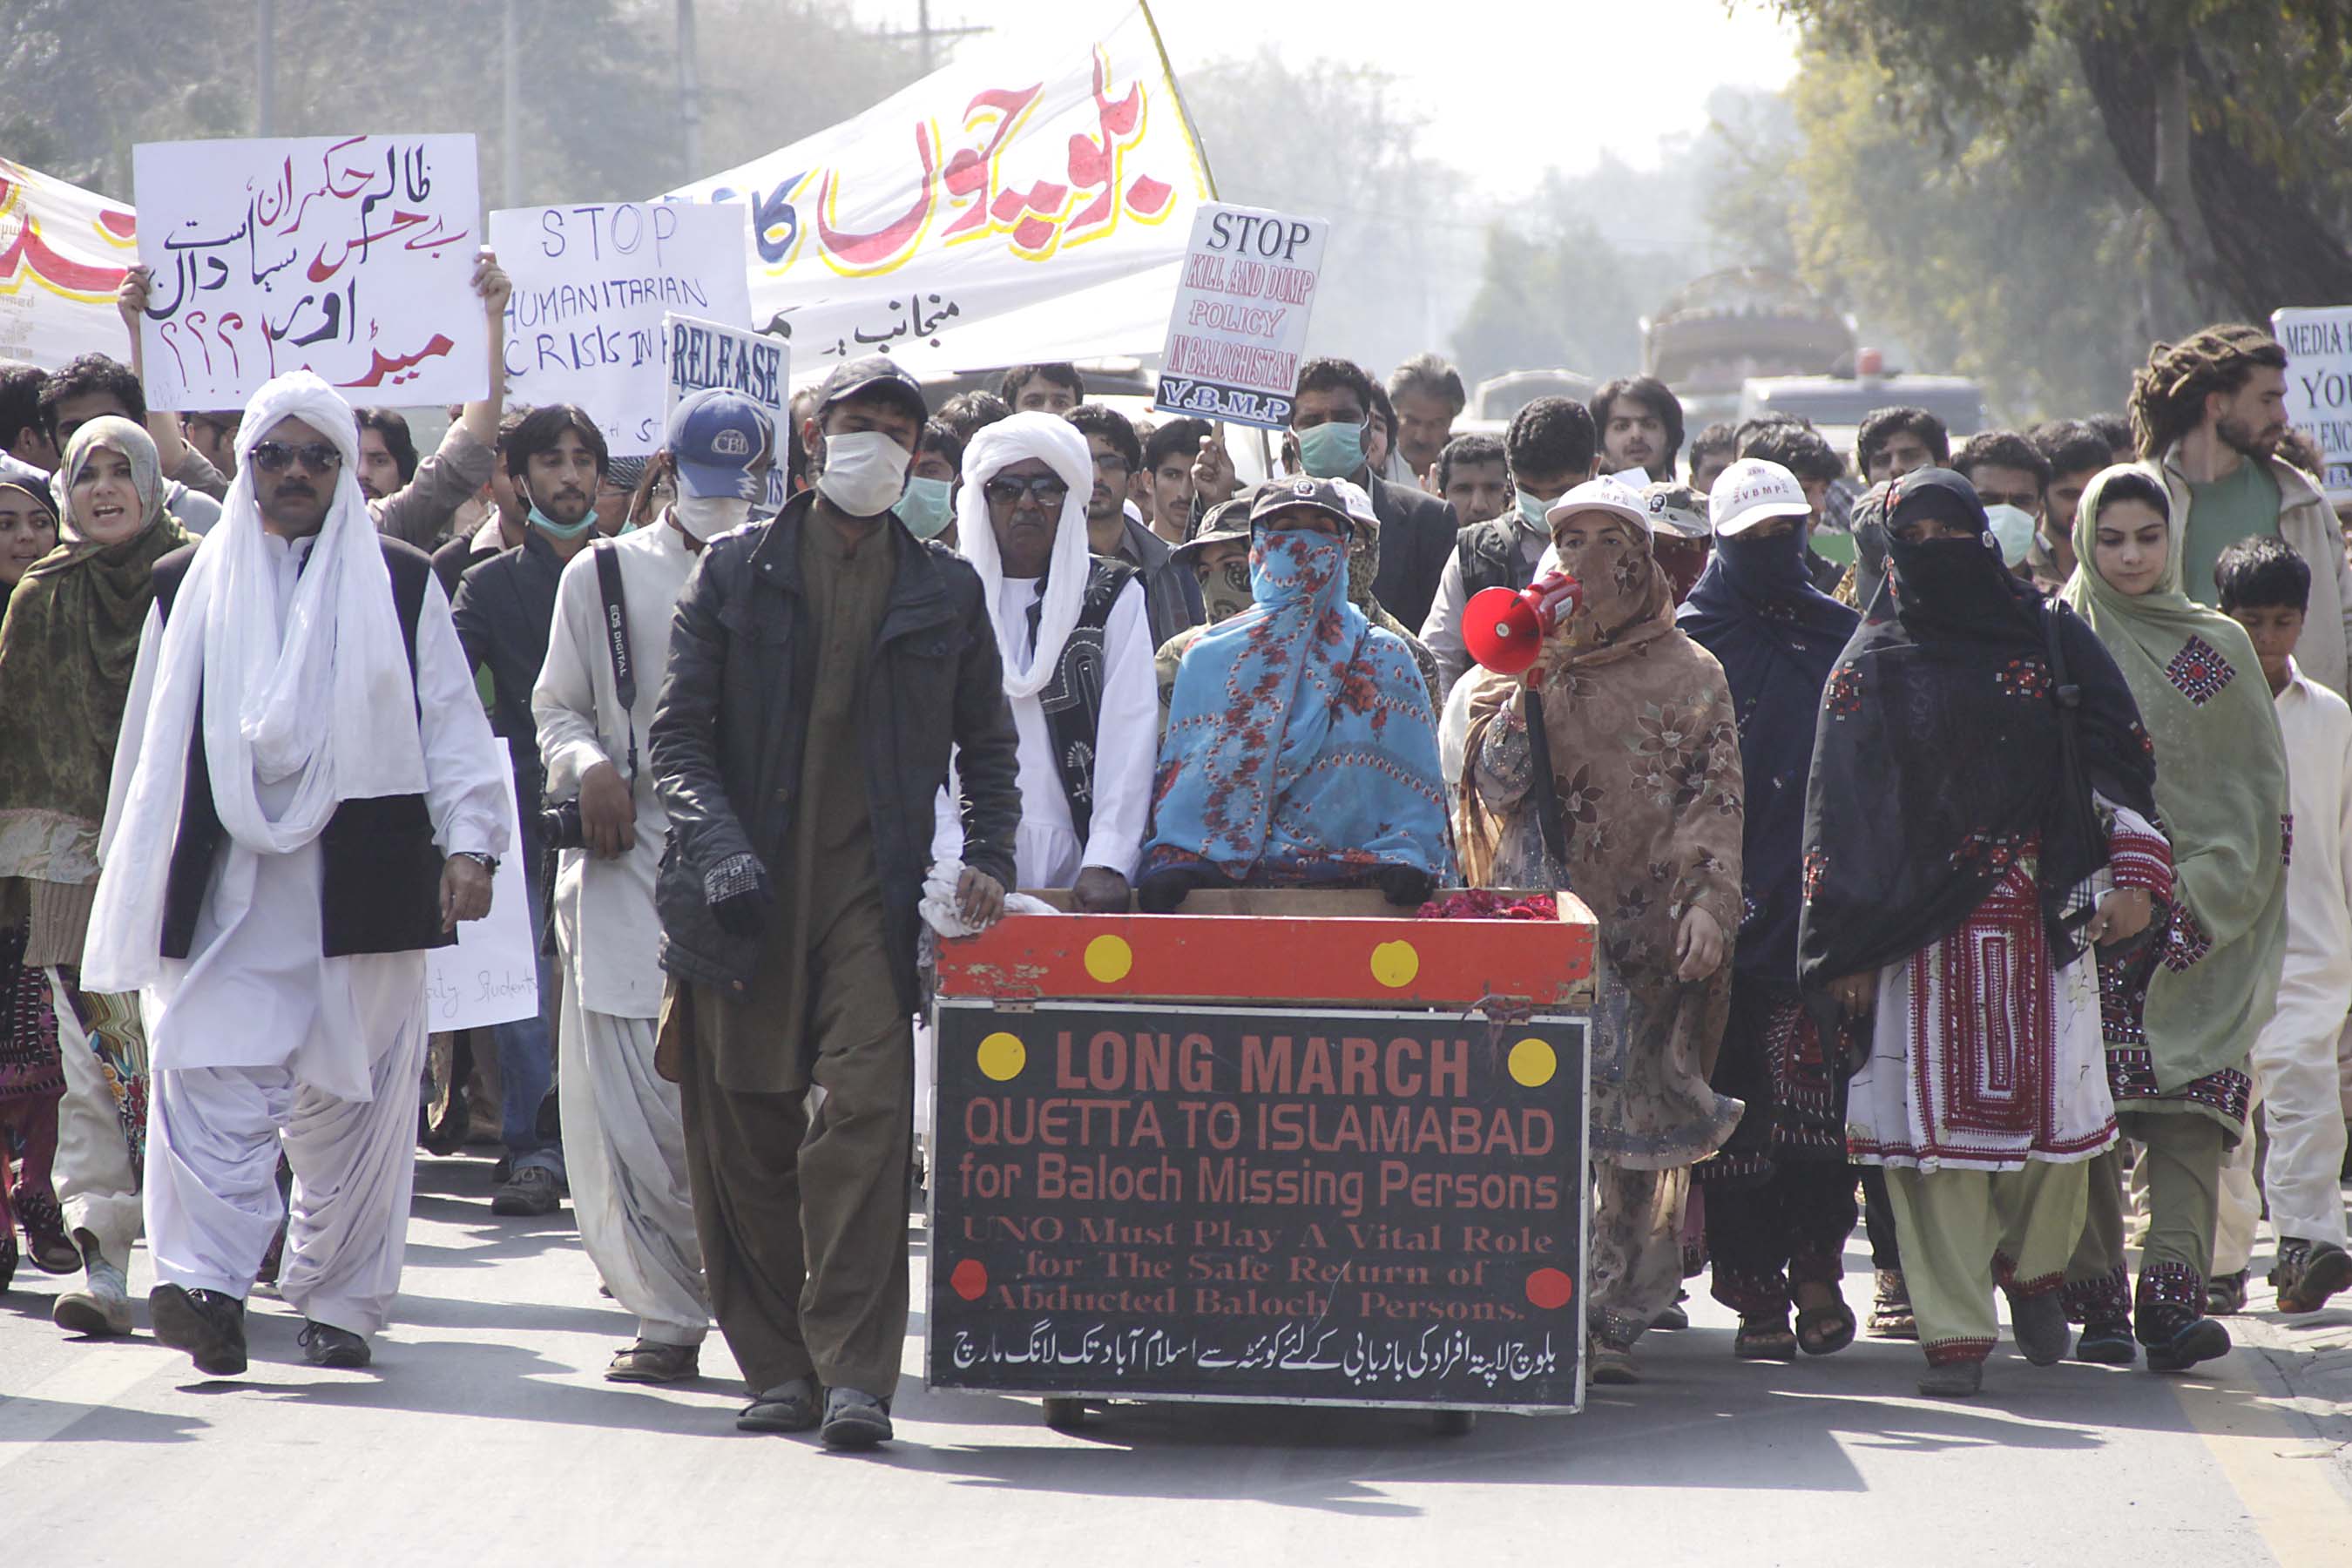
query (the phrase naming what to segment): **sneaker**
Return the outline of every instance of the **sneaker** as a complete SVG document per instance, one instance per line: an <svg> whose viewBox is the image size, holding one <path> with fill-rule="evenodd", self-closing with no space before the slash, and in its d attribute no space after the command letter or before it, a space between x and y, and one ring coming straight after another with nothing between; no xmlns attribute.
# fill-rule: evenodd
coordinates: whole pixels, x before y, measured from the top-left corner
<svg viewBox="0 0 2352 1568"><path fill-rule="evenodd" d="M2295 1237L2281 1242L2278 1263L2270 1275L2270 1281L2278 1288L2278 1310L2288 1313L2307 1313L2323 1310L2332 1297L2352 1284L2352 1253L2331 1242L2306 1242Z"/></svg>
<svg viewBox="0 0 2352 1568"><path fill-rule="evenodd" d="M554 1173L541 1166L531 1165L516 1170L494 1195L490 1211L497 1215L542 1216L556 1212L561 1201Z"/></svg>
<svg viewBox="0 0 2352 1568"><path fill-rule="evenodd" d="M373 1355L367 1341L357 1333L313 1320L308 1320L298 1336L298 1342L304 1351L306 1359L313 1365L341 1369L358 1369L369 1364Z"/></svg>
<svg viewBox="0 0 2352 1568"><path fill-rule="evenodd" d="M1630 1348L1612 1346L1597 1340L1591 1342L1587 1361L1587 1382L1591 1384L1619 1386L1638 1384L1641 1381L1641 1375Z"/></svg>
<svg viewBox="0 0 2352 1568"><path fill-rule="evenodd" d="M213 1376L234 1376L246 1371L247 1363L243 1300L213 1289L190 1289L169 1284L156 1287L150 1294L151 1321L158 1342L190 1354L198 1370Z"/></svg>
<svg viewBox="0 0 2352 1568"><path fill-rule="evenodd" d="M84 1289L61 1294L53 1305L52 1317L56 1325L68 1331L94 1338L122 1336L131 1332L132 1316L127 1284L121 1270L96 1252L94 1247L89 1249Z"/></svg>
<svg viewBox="0 0 2352 1568"><path fill-rule="evenodd" d="M2084 1326L2074 1351L2074 1360L2089 1363L2111 1365L2130 1365L2137 1360L2137 1349L2130 1322L2127 1319L2088 1322Z"/></svg>
<svg viewBox="0 0 2352 1568"><path fill-rule="evenodd" d="M615 1353L604 1374L606 1381L629 1384L668 1384L691 1380L698 1375L698 1344L677 1345L640 1339Z"/></svg>
<svg viewBox="0 0 2352 1568"><path fill-rule="evenodd" d="M1917 1337L1916 1318L1904 1277L1900 1270L1884 1269L1876 1272L1874 1301L1870 1314L1869 1333L1877 1338L1916 1341Z"/></svg>
<svg viewBox="0 0 2352 1568"><path fill-rule="evenodd" d="M2209 1318L2233 1315L2244 1310L2248 1297L2248 1270L2242 1269L2232 1274L2214 1276L2208 1279L2206 1292L2206 1314Z"/></svg>
<svg viewBox="0 0 2352 1568"><path fill-rule="evenodd" d="M2194 1364L2227 1354L2232 1346L2226 1328L2211 1316L2189 1320L2162 1342L2148 1342L2147 1363L2149 1370L2157 1372L2184 1371ZM2149 1336L2142 1333L2141 1340L2147 1343Z"/></svg>
<svg viewBox="0 0 2352 1568"><path fill-rule="evenodd" d="M869 1449L894 1438L888 1404L855 1389L836 1387L826 1391L824 1415L819 1433L821 1441L828 1447L855 1450Z"/></svg>

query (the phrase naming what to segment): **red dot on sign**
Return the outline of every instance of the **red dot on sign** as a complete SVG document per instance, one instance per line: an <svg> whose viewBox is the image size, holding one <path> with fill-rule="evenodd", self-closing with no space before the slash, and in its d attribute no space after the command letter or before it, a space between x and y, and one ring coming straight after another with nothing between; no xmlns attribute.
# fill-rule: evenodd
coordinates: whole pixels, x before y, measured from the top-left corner
<svg viewBox="0 0 2352 1568"><path fill-rule="evenodd" d="M988 1275L985 1267L979 1260L968 1258L958 1264L950 1275L950 1285L961 1298L968 1301L978 1300L988 1289Z"/></svg>
<svg viewBox="0 0 2352 1568"><path fill-rule="evenodd" d="M1544 1268L1536 1270L1528 1277L1525 1289L1528 1300L1538 1309L1552 1310L1567 1306L1574 1295L1574 1285L1570 1276L1559 1268Z"/></svg>

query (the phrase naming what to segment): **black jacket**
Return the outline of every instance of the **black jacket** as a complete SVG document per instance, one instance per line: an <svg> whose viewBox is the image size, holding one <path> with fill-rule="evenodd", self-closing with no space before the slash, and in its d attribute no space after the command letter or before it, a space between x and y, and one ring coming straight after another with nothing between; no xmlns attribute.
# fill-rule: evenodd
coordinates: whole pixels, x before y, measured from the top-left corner
<svg viewBox="0 0 2352 1568"><path fill-rule="evenodd" d="M322 955L329 957L412 952L455 944L457 936L443 928L438 899L445 858L438 849L426 800L422 795L347 799L337 805L320 835ZM204 902L227 837L211 786L199 690L197 717L191 738L181 816L168 869L161 952L167 958L186 959L191 952ZM428 557L404 542L380 538L414 687L417 624L430 575ZM161 557L153 569L159 615L167 621L197 547L190 544ZM413 713L383 716L383 723L418 721Z"/></svg>
<svg viewBox="0 0 2352 1568"><path fill-rule="evenodd" d="M540 810L543 773L531 705L532 691L545 658L551 637L559 582L565 563L539 530L527 529L522 545L506 550L466 570L452 604L453 622L470 665L489 671L493 687L492 728L507 743L513 762L520 820L531 824Z"/></svg>
<svg viewBox="0 0 2352 1568"><path fill-rule="evenodd" d="M1373 584L1374 597L1402 624L1417 632L1425 622L1445 566L1455 547L1459 519L1451 504L1423 490L1371 477L1369 487L1374 511L1381 523L1381 564Z"/></svg>
<svg viewBox="0 0 2352 1568"><path fill-rule="evenodd" d="M729 936L711 915L702 889L709 868L747 851L773 873L786 859L807 720L793 708L797 662L815 656L801 593L801 528L808 525L814 492L802 492L771 522L723 534L705 548L677 600L664 683L648 739L649 762L669 826L656 888L664 969L685 981L745 990L764 939ZM1014 833L1021 816L1015 726L1003 689L1001 658L978 576L969 563L937 543L919 543L896 522L886 524L897 568L865 674L861 745L893 973L906 1010L915 1010L919 901L929 862L936 796L948 779L951 748L959 748L966 862L1013 888Z"/></svg>

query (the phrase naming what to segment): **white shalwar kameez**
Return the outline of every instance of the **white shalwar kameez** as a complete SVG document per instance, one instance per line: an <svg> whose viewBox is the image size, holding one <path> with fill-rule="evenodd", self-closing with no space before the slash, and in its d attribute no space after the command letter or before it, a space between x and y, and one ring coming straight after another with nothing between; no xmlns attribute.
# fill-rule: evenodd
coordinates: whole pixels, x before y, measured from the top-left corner
<svg viewBox="0 0 2352 1568"><path fill-rule="evenodd" d="M399 1286L412 1189L420 1079L426 1038L424 952L322 957L320 850L315 838L284 854L262 854L226 836L185 962L168 959L142 996L153 1073L144 1217L158 1281L246 1296L282 1216L289 1226L278 1293L307 1318L365 1336L382 1328ZM503 850L503 778L480 702L441 588L427 584L416 629L415 678L429 812L443 852ZM267 536L280 637L312 542ZM160 616L152 612L126 712L143 712L155 682ZM256 781L261 809L274 822L290 804L297 780ZM290 1207L281 1201L274 1177L281 1143L294 1176ZM118 778L135 766L138 726L127 724Z"/></svg>
<svg viewBox="0 0 2352 1568"><path fill-rule="evenodd" d="M1042 703L1037 695L1013 696L1009 700L1018 736L1018 780L1024 813L1015 836L1015 877L1022 889L1067 889L1088 866L1108 868L1131 880L1149 824L1150 798L1159 731L1157 679L1140 580L1128 584L1114 602L1104 628L1104 655L1089 829L1084 841L1076 832ZM1037 580L1006 578L999 586L999 625L1014 644L1002 650L1008 664L1030 660L1029 610L1041 594ZM962 834L954 775L937 801L933 860L961 859Z"/></svg>
<svg viewBox="0 0 2352 1568"><path fill-rule="evenodd" d="M2263 1203L2277 1236L2347 1246L2347 1217L2338 1183L2347 1148L2346 1117L2339 1095L2337 1056L2352 1002L2352 707L2295 669L2275 701L2288 761L2293 813L2286 947L2276 1009L2252 1047L2251 1065L2269 1137L2256 1188L2255 1138L2242 1139L2222 1169L2213 1273L2230 1275L2248 1266Z"/></svg>
<svg viewBox="0 0 2352 1568"><path fill-rule="evenodd" d="M679 1089L654 1069L656 1025L663 991L654 889L667 828L644 750L661 688L674 606L695 561L676 524L665 519L611 542L620 568L630 653L636 665L635 705L621 708L605 635L594 548L576 555L562 575L547 657L532 700L551 801L576 796L582 774L608 762L627 780L632 733L637 752L634 848L611 860L563 849L555 884L555 930L562 957L559 1097L572 1205L583 1246L617 1304L636 1317L640 1340L672 1345L699 1344L709 1323L688 1180Z"/></svg>

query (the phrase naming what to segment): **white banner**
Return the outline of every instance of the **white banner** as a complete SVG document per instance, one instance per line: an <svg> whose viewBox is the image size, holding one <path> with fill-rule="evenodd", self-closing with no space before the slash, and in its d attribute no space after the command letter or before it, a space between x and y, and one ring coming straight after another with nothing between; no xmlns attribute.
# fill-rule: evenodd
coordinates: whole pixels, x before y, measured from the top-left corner
<svg viewBox="0 0 2352 1568"><path fill-rule="evenodd" d="M746 216L741 207L605 202L505 210L489 215L490 242L515 285L507 313L506 360L509 396L520 405L577 404L597 420L614 457L645 456L660 448L665 411L665 313L677 310L736 325L749 324L751 313L740 257L745 247Z"/></svg>
<svg viewBox="0 0 2352 1568"><path fill-rule="evenodd" d="M683 200L741 204L749 210L752 323L788 331L797 377L814 382L843 359L886 351L919 375L1041 361L1157 353L1194 210L1210 191L1148 13L1133 0L1108 5L1032 7L961 48L956 61L847 122L671 195Z"/></svg>
<svg viewBox="0 0 2352 1568"><path fill-rule="evenodd" d="M142 329L147 401L153 409L238 408L273 375L308 367L360 403L417 405L471 401L488 391L487 324L471 280L480 246L475 138L466 134L364 136L147 143L133 146L133 184L146 215L138 233L140 260L154 271L150 304Z"/></svg>
<svg viewBox="0 0 2352 1568"><path fill-rule="evenodd" d="M491 910L482 921L459 922L456 945L427 950L426 991L428 1030L440 1033L487 1026L538 1016L540 1008L537 958L533 941L510 755L502 739L496 746L506 780L504 801L509 848L493 875Z"/></svg>
<svg viewBox="0 0 2352 1568"><path fill-rule="evenodd" d="M1287 426L1328 227L1328 221L1210 203L1197 212L1162 354L1154 407L1192 416L1278 429Z"/></svg>
<svg viewBox="0 0 2352 1568"><path fill-rule="evenodd" d="M672 312L663 319L667 339L668 408L688 394L722 386L746 395L768 414L774 435L774 460L768 470L766 492L754 510L770 515L781 510L787 497L788 472L786 431L790 396L790 347L782 339Z"/></svg>
<svg viewBox="0 0 2352 1568"><path fill-rule="evenodd" d="M128 347L113 299L122 276L137 257L134 216L129 207L0 158L0 356L54 369L83 352L100 352L121 359Z"/></svg>
<svg viewBox="0 0 2352 1568"><path fill-rule="evenodd" d="M2331 501L2352 500L2352 306L2284 309L2273 312L2273 332L2289 353L2285 409L2290 424L2311 433L2322 451L2324 472L2319 477Z"/></svg>

